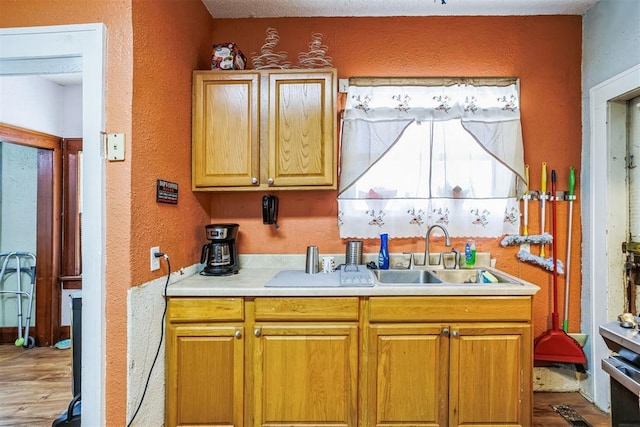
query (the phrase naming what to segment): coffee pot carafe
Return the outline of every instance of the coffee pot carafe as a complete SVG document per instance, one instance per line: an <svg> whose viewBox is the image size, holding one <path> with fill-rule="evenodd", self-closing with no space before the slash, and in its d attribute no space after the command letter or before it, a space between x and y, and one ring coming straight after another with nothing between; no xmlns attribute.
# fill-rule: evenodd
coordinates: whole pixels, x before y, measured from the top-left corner
<svg viewBox="0 0 640 427"><path fill-rule="evenodd" d="M238 258L236 247L236 238L239 224L210 224L205 226L207 238L211 241L202 247L201 263L206 265L201 273L203 275L222 276L226 275L237 274L239 270Z"/></svg>

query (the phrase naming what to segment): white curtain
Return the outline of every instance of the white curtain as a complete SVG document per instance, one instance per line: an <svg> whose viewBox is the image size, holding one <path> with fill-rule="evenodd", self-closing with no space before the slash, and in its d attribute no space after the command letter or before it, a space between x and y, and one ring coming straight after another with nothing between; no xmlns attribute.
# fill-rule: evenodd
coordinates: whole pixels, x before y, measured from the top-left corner
<svg viewBox="0 0 640 427"><path fill-rule="evenodd" d="M381 233L387 233L392 237L413 237L423 235L429 225L436 223L445 225L452 236L468 236L485 237L517 233L519 228L519 197L525 190L523 150L520 122L518 80L464 81L450 82L413 79L397 81L393 79L359 79L351 81L343 115L341 141L342 154L338 200L340 237L376 238Z"/></svg>

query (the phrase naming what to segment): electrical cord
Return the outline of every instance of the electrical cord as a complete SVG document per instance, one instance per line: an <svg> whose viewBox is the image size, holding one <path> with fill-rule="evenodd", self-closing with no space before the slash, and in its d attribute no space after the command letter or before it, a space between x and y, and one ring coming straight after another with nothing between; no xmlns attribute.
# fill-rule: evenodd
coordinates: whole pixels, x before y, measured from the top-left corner
<svg viewBox="0 0 640 427"><path fill-rule="evenodd" d="M164 253L158 252L153 255L158 258L163 257L167 264L168 270L166 282L165 282L163 295L164 299L164 306L161 323L161 334L160 339L156 353L147 377L146 383L138 406L131 419L127 424L127 427L131 426L141 408L143 402L148 388L151 376L159 355L164 336L164 325L167 309L167 287L169 282L171 271L169 256Z"/></svg>

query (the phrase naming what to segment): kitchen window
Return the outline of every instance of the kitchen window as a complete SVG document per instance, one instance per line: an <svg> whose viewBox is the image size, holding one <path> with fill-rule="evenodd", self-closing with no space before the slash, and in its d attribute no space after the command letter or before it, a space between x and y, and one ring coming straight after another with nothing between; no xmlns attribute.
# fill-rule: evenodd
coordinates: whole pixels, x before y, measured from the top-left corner
<svg viewBox="0 0 640 427"><path fill-rule="evenodd" d="M519 229L519 198L525 191L523 149L520 121L518 83L516 79L410 79L352 78L342 119L340 184L338 193L339 215L338 220L341 237L376 238L383 232L393 237L422 237L429 226L436 223L446 226L452 236L494 237L506 234L517 234Z"/></svg>

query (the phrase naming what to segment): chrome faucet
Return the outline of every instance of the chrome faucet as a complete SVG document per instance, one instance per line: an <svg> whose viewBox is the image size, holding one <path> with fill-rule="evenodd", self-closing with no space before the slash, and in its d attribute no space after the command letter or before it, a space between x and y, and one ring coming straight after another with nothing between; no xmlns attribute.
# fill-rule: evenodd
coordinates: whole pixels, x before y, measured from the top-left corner
<svg viewBox="0 0 640 427"><path fill-rule="evenodd" d="M447 247L451 246L450 237L446 228L438 224L434 224L429 227L426 233L425 240L425 256L423 265L427 266L434 265L439 265L441 261L442 256L440 256L440 261L436 264L431 264L429 257L429 238L431 231L435 228L440 228L443 232L445 236L445 244Z"/></svg>
<svg viewBox="0 0 640 427"><path fill-rule="evenodd" d="M404 255L409 255L409 260L407 269L412 270L414 265L414 254L411 252L403 252Z"/></svg>

